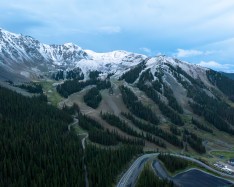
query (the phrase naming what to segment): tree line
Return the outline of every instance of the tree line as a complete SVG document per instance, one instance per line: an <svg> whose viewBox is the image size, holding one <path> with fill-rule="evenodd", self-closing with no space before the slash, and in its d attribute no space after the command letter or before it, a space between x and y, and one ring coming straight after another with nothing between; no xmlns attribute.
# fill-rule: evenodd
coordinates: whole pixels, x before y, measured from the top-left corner
<svg viewBox="0 0 234 187"><path fill-rule="evenodd" d="M188 143L189 143L190 146L197 152L201 154L205 153L206 151L206 150L203 144L202 143L202 139L195 134L191 132L190 132L186 129L184 129L183 138L184 141Z"/></svg>
<svg viewBox="0 0 234 187"><path fill-rule="evenodd" d="M124 145L119 148L115 149L107 148L98 148L97 146L89 145L88 145L86 149L86 161L87 165L88 173L89 186L96 187L107 187L112 186L117 182L116 179L117 175L123 170L127 163L129 163L135 155L142 153L142 147L140 146L136 146Z"/></svg>
<svg viewBox="0 0 234 187"><path fill-rule="evenodd" d="M109 131L108 129L104 129L102 125L95 120L87 116L80 114L79 117L79 126L88 131L89 134L89 138L92 142L107 146L110 146L117 145L120 143L133 145L144 146L145 144L146 143L142 140L137 138L132 138L132 139L119 135L117 131Z"/></svg>
<svg viewBox="0 0 234 187"><path fill-rule="evenodd" d="M162 161L166 168L166 169L172 173L173 173L179 170L183 170L187 168L191 163L191 162L186 160L182 158L177 157L166 153L161 153L158 155L158 159Z"/></svg>
<svg viewBox="0 0 234 187"><path fill-rule="evenodd" d="M134 83L139 76L140 72L146 67L145 65L145 61L144 61L140 63L136 66L125 73L119 78L119 80L123 80L123 79L128 83L132 83L130 84Z"/></svg>
<svg viewBox="0 0 234 187"><path fill-rule="evenodd" d="M159 108L163 115L164 115L170 119L172 123L176 124L174 125L183 126L184 124L184 123L180 115L168 106L162 101L161 101L160 97L156 91L150 86L144 85L138 85L138 88L144 92L153 102L159 106Z"/></svg>
<svg viewBox="0 0 234 187"><path fill-rule="evenodd" d="M165 179L161 179L157 176L155 174L149 166L147 166L149 165L145 166L139 177L137 181L136 187L174 187L174 185L172 181L169 181Z"/></svg>
<svg viewBox="0 0 234 187"><path fill-rule="evenodd" d="M159 119L158 118L149 107L143 105L142 102L140 102L135 94L129 88L124 86L120 86L120 90L122 95L123 101L126 106L134 115L156 125L159 123Z"/></svg>
<svg viewBox="0 0 234 187"><path fill-rule="evenodd" d="M148 69L142 73L139 79L138 83L138 87L143 87L141 86L145 84L150 85L152 85L153 88L155 88L155 90L162 94L166 97L168 101L168 105L176 111L181 114L183 113L183 109L182 108L179 104L174 96L172 89L164 83L162 79L163 75L163 73L157 72L155 72L155 76L159 79L154 81L153 82L154 78L150 70L151 69Z"/></svg>
<svg viewBox="0 0 234 187"><path fill-rule="evenodd" d="M171 144L176 146L179 147L183 147L183 143L176 136L165 131L156 126L154 126L148 123L149 124L144 123L137 119L132 115L129 113L122 113L127 119L131 120L134 125L140 129L150 134L154 134L152 135L157 136L165 140Z"/></svg>
<svg viewBox="0 0 234 187"><path fill-rule="evenodd" d="M208 70L207 72L206 70L207 77L210 82L214 85L218 87L233 103L234 101L234 80L229 78L223 74L215 71L213 70Z"/></svg>
<svg viewBox="0 0 234 187"><path fill-rule="evenodd" d="M58 93L62 96L66 98L70 95L74 93L78 92L85 88L87 86L92 85L96 85L97 89L101 90L102 89L106 89L111 87L111 84L109 80L107 80L91 79L84 81L80 81L73 79L75 80L67 80L63 83L58 85L56 88Z"/></svg>
<svg viewBox="0 0 234 187"><path fill-rule="evenodd" d="M52 79L59 81L59 80L70 79L82 80L84 79L84 75L81 69L79 68L73 68L75 69L64 71L65 70L60 70L52 74Z"/></svg>
<svg viewBox="0 0 234 187"><path fill-rule="evenodd" d="M173 134L177 136L181 136L181 131L174 125L170 125L170 130Z"/></svg>
<svg viewBox="0 0 234 187"><path fill-rule="evenodd" d="M192 124L193 124L198 128L207 132L212 133L213 133L213 130L203 124L202 124L197 120L193 118L192 119Z"/></svg>
<svg viewBox="0 0 234 187"><path fill-rule="evenodd" d="M148 141L153 143L161 147L166 148L166 144L159 139L151 135L153 134L148 133L144 134L143 132L140 133L133 129L134 128L129 127L125 121L120 119L119 117L114 115L115 114L107 113L101 113L101 115L102 119L103 119L111 125L112 125L118 128L124 132L132 136L133 136L144 139L148 140Z"/></svg>
<svg viewBox="0 0 234 187"><path fill-rule="evenodd" d="M187 96L194 100L189 103L195 114L202 116L210 123L218 129L222 131L226 132L230 134L234 134L234 129L230 125L234 125L234 109L225 103L219 98L211 97L207 95L207 93L202 89L205 88L204 84L198 79L194 79L180 68L179 67L175 68L167 64L169 66L177 81L181 83L187 91ZM229 84L230 79L226 80L225 76L221 76L218 72L212 71L207 71L207 75L210 82L219 87L219 89L228 95L231 92L226 91L231 84L230 89L232 89L232 83ZM223 83L222 88L217 85ZM186 79L182 78L181 75L185 77Z"/></svg>
<svg viewBox="0 0 234 187"><path fill-rule="evenodd" d="M98 87L94 87L92 88L86 92L86 93L83 98L84 98L84 102L89 106L95 109L98 107L102 99L102 97L98 89L96 88Z"/></svg>
<svg viewBox="0 0 234 187"><path fill-rule="evenodd" d="M234 109L232 108L222 101L215 98L210 97L202 90L196 87L195 87L189 92L191 92L192 90L193 94L190 94L193 100L194 101L189 103L192 108L194 113L198 115L202 116L210 123L218 129L222 131L226 132L230 134L234 134L234 128L230 126L234 124Z"/></svg>
<svg viewBox="0 0 234 187"><path fill-rule="evenodd" d="M14 85L15 86L23 89L29 92L29 93L42 94L43 94L43 90L41 85L36 83L30 83L26 84Z"/></svg>

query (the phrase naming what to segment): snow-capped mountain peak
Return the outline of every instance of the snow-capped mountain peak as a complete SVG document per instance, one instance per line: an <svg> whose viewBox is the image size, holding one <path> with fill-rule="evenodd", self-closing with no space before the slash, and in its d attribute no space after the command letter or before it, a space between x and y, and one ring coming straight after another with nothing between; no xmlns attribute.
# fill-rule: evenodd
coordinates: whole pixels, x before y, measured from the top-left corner
<svg viewBox="0 0 234 187"><path fill-rule="evenodd" d="M136 55L135 53L131 53L126 51L120 50L104 53L99 53L89 50L85 50L85 51L93 60L97 61L110 62L114 63L116 62L120 62L125 58L128 56L132 55Z"/></svg>
<svg viewBox="0 0 234 187"><path fill-rule="evenodd" d="M46 63L47 66L58 65L69 65L82 59L89 59L89 58L85 51L80 47L76 45L71 43L67 43L63 45L49 45L41 43L37 40L29 36L24 36L19 34L15 34L2 29L1 28L0 35L0 58L3 63L10 66L16 63L24 65L25 63L29 64L33 64L37 66L41 66L42 64Z"/></svg>
<svg viewBox="0 0 234 187"><path fill-rule="evenodd" d="M27 78L36 77L61 70L70 70L76 68L80 69L86 77L91 70L97 70L106 74L110 73L114 73L118 76L142 62L144 62L147 68L156 69L159 65L170 64L173 66L179 66L187 72L196 76L202 68L173 58L162 55L150 58L144 55L120 50L104 53L99 53L89 50L85 50L78 46L72 43L66 43L62 45L50 45L41 43L37 40L29 36L25 36L9 32L3 29L0 29L0 74L4 77L8 77L9 73L13 75L20 75Z"/></svg>

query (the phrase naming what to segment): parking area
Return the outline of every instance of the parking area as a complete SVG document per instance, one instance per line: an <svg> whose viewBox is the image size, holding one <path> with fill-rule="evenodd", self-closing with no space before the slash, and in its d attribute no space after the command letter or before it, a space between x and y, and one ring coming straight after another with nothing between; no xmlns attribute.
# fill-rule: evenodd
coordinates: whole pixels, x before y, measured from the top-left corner
<svg viewBox="0 0 234 187"><path fill-rule="evenodd" d="M225 163L220 161L217 162L213 165L220 170L228 174L230 174L234 175L234 166L230 165L229 163Z"/></svg>

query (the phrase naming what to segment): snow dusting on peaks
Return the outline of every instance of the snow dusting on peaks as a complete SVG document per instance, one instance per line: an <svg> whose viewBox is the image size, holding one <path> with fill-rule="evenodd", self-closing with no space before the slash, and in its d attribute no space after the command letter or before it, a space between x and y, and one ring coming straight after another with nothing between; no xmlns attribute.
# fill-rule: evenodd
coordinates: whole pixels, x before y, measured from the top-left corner
<svg viewBox="0 0 234 187"><path fill-rule="evenodd" d="M8 38L14 37L18 37L16 38L23 36L20 34L16 34L5 30L1 28L0 27L0 32L3 36L4 37L10 37Z"/></svg>
<svg viewBox="0 0 234 187"><path fill-rule="evenodd" d="M199 67L198 65L185 62L179 60L175 58L169 57L164 55L160 55L160 56L153 57L146 60L146 69L150 68L152 73L154 74L156 71L160 71L160 69L166 72L171 72L171 67L174 69L180 68L188 74L194 78L198 78L205 75L205 73L207 69Z"/></svg>
<svg viewBox="0 0 234 187"><path fill-rule="evenodd" d="M97 61L110 62L119 62L125 57L131 53L124 51L116 51L104 53L97 53L93 51L89 50L85 50L85 51L92 59L93 60Z"/></svg>
<svg viewBox="0 0 234 187"><path fill-rule="evenodd" d="M173 58L165 56L158 56L150 58L144 55L120 50L104 53L99 53L89 50L84 50L80 47L72 43L66 43L62 45L49 45L41 43L37 40L29 36L25 36L18 34L16 34L0 29L0 77L1 75L1 68L5 71L11 70L11 73L15 73L17 75L22 75L26 78L26 73L21 72L28 72L27 77L32 77L30 76L48 74L48 72L55 72L62 69L66 71L76 68L80 68L86 77L91 70L97 70L105 74L114 73L119 75L127 71L142 62L146 62L146 68L150 68L155 71L160 66L166 70L169 68L169 65L176 67L178 66L188 73L195 76L201 71L203 71L201 67L177 60Z"/></svg>
<svg viewBox="0 0 234 187"><path fill-rule="evenodd" d="M77 50L82 51L83 49L77 45L76 45L72 43L66 43L63 45L65 49L66 47L69 51L73 51Z"/></svg>
<svg viewBox="0 0 234 187"><path fill-rule="evenodd" d="M123 50L119 50L105 53L97 53L93 51L89 50L85 50L85 51L92 59L93 60L99 62L114 63L118 63L131 62L136 60L137 59L142 59L140 60L147 58L145 57L147 56L134 53L128 52Z"/></svg>
<svg viewBox="0 0 234 187"><path fill-rule="evenodd" d="M75 46L80 47L72 43L65 43L64 46L66 46L68 48L74 47Z"/></svg>

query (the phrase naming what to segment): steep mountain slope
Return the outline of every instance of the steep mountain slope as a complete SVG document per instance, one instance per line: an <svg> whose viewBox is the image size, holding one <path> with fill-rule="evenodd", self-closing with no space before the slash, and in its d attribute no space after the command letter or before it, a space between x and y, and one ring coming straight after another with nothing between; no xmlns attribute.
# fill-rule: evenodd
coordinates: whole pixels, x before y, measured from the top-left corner
<svg viewBox="0 0 234 187"><path fill-rule="evenodd" d="M47 75L51 72L56 72L59 70L67 71L76 68L80 68L83 74L88 75L89 71L96 70L105 73L113 73L120 76L123 72L145 60L148 60L146 65L150 68L154 68L157 66L166 62L172 65L179 65L183 69L195 77L198 76L203 69L187 63L183 63L175 59L167 57L161 56L149 59L143 55L122 51L115 51L107 53L98 53L88 50L84 50L78 46L71 43L67 43L63 45L49 45L40 43L39 41L29 36L24 36L20 34L15 34L2 29L0 29L0 67L2 72L1 77L5 77L6 73L8 72L18 77L21 76L27 78L39 78L40 76ZM8 76L9 80L12 77Z"/></svg>
<svg viewBox="0 0 234 187"><path fill-rule="evenodd" d="M42 75L42 73L54 70L56 68L64 66L74 66L73 62L74 63L82 59L89 59L88 55L80 47L73 44L69 43L62 45L48 45L40 43L39 41L32 38L32 37L11 33L0 28L0 65L1 69L7 70L13 74L19 74L27 78L33 75L38 75L36 76Z"/></svg>
<svg viewBox="0 0 234 187"><path fill-rule="evenodd" d="M84 75L89 69L102 70L107 72L111 69L116 69L116 66L124 66L123 62L128 62L141 58L146 58L145 56L127 52L123 51L116 51L108 53L96 53L88 50L86 51L78 46L71 43L67 43L63 45L49 45L40 43L39 41L29 36L24 36L19 34L15 34L2 29L0 29L0 64L1 78L5 78L6 72L10 73L15 76L10 76L7 78L11 79L17 76L16 78L19 78L19 76L30 79L34 78L34 79L49 73L50 72L55 72L59 69L65 70L69 69L70 70L79 67L84 71Z"/></svg>
<svg viewBox="0 0 234 187"><path fill-rule="evenodd" d="M145 149L157 148L173 150L188 151L192 153L196 152L201 154L213 149L230 149L234 143L233 135L234 131L234 110L231 95L234 81L223 78L219 73L169 57L163 56L143 59L137 64L131 67L127 67L123 72L119 71L105 78L102 72L96 72L96 77L91 76L86 80L82 81L72 80L67 80L57 86L57 91L63 96L67 98L60 105L70 105L76 102L80 107L82 112L100 122L105 128L111 131L116 131L120 134L127 137L145 139ZM96 98L95 94L102 95L102 101L99 105L100 99L96 104L100 106L94 109L88 106L90 104L83 102L87 92L92 99L90 86L96 86L100 93L94 93L93 98ZM94 99L89 102L96 102ZM219 85L223 81L223 86ZM90 75L94 73L91 70Z"/></svg>
<svg viewBox="0 0 234 187"><path fill-rule="evenodd" d="M115 137L115 142L128 142L138 144L145 144L145 150L158 148L182 152L187 151L200 154L215 148L230 149L234 144L234 103L234 81L223 76L217 72L173 58L165 56L148 57L143 55L122 51L115 51L107 53L98 53L88 50L84 50L78 46L70 43L62 45L52 45L42 44L38 41L30 37L14 34L1 29L0 34L0 77L5 80L22 81L27 80L42 83L44 91L50 101L57 104L61 107L70 106L74 103L78 103L82 114L86 114L101 124L104 128L99 132L91 127L87 129L92 136L94 142L99 143L104 139L111 136ZM56 94L57 103L52 99Z"/></svg>

